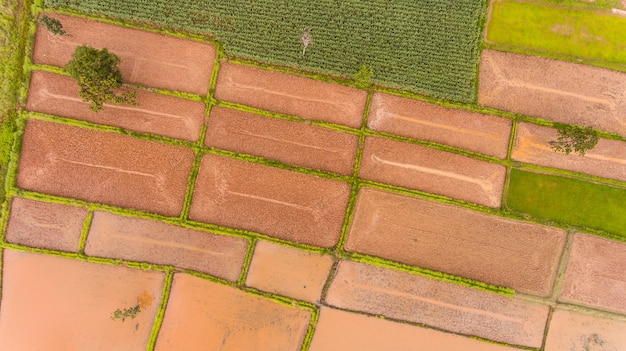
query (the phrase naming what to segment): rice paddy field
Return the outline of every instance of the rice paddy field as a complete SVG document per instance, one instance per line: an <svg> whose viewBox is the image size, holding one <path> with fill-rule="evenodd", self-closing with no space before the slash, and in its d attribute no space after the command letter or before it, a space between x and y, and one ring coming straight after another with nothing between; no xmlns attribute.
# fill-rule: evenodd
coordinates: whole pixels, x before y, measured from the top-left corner
<svg viewBox="0 0 626 351"><path fill-rule="evenodd" d="M477 68L482 29L486 12L486 2L471 0L416 1L410 0L389 1L385 0L364 1L354 0L264 0L260 1L238 0L181 0L174 2L166 0L143 1L139 0L44 0L47 6L160 26L210 36L221 43L227 56L302 69L312 72L350 79L363 67L365 72L372 72L371 81L380 85L416 92L440 99L468 102L475 101L476 94ZM307 38L308 45L304 49L303 38Z"/></svg>

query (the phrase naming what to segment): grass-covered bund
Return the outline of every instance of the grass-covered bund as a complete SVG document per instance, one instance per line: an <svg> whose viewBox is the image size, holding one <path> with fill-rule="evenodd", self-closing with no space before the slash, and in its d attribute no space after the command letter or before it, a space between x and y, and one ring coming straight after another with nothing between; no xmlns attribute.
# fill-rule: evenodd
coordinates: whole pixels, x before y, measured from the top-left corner
<svg viewBox="0 0 626 351"><path fill-rule="evenodd" d="M436 1L388 0L206 0L92 0L44 0L47 6L151 24L213 36L222 44L227 55L266 63L291 67L351 79L363 65L373 71L372 81L381 85L421 93L435 98L465 102L473 102L476 95L476 84L482 28L486 13L486 0L440 0ZM302 35L307 31L313 40L303 55Z"/></svg>
<svg viewBox="0 0 626 351"><path fill-rule="evenodd" d="M512 169L510 179L507 206L512 210L528 214L534 217L601 230L616 234L626 240L626 189L613 187L571 178Z"/></svg>

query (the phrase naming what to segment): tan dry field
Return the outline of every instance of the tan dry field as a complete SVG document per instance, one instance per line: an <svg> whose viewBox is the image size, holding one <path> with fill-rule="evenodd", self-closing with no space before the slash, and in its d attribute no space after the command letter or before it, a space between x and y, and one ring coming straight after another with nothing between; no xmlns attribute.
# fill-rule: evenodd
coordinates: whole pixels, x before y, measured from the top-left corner
<svg viewBox="0 0 626 351"><path fill-rule="evenodd" d="M207 125L205 146L212 147L260 156L288 164L347 175L352 175L358 146L358 136L308 124L284 120L257 115L252 113L218 107L213 107Z"/></svg>
<svg viewBox="0 0 626 351"><path fill-rule="evenodd" d="M478 101L480 105L532 116L539 117L552 121L592 127L599 130L626 136L626 73L600 68L533 56L484 50L481 57Z"/></svg>
<svg viewBox="0 0 626 351"><path fill-rule="evenodd" d="M293 172L273 167L215 155L207 154L202 158L189 215L190 219L229 227L255 231L290 241L324 247L332 247L337 243L340 237L350 193L350 186L346 182Z"/></svg>
<svg viewBox="0 0 626 351"><path fill-rule="evenodd" d="M106 48L121 58L120 69L125 81L152 87L179 91L202 95L207 94L217 50L211 45L149 32L116 26L75 17L55 14L55 18L59 19L68 35L59 36L49 33L41 23L37 30L33 59L34 63L62 67L69 61L76 47L82 45L88 45L99 49Z"/></svg>
<svg viewBox="0 0 626 351"><path fill-rule="evenodd" d="M546 296L550 294L553 279L565 240L565 230L495 216L451 205L365 187L359 192L352 223L346 241L346 250L367 254L433 270L470 278L496 285L510 287L517 291Z"/></svg>
<svg viewBox="0 0 626 351"><path fill-rule="evenodd" d="M332 306L349 310L365 311L371 314L428 325L456 333L473 335L511 344L532 347L540 347L543 339L546 318L549 311L549 307L520 300L512 299L480 290L447 282L439 281L406 272L390 271L383 268L350 261L341 261L335 277L327 293L326 303Z"/></svg>
<svg viewBox="0 0 626 351"><path fill-rule="evenodd" d="M188 100L140 90L136 90L137 94L137 106L125 105L105 104L104 109L96 113L89 110L88 103L83 102L78 93L79 88L75 80L69 77L44 71L33 71L26 108L31 111L39 112L101 124L119 127L142 133L148 133L192 141L198 141L205 116L205 104L201 102Z"/></svg>
<svg viewBox="0 0 626 351"><path fill-rule="evenodd" d="M182 211L188 180L195 157L193 150L146 140L142 140L123 135L81 128L55 123L31 119L27 124L23 139L23 144L16 183L20 188L59 196L152 212L168 216L178 216Z"/></svg>
<svg viewBox="0 0 626 351"><path fill-rule="evenodd" d="M453 198L467 201L494 208L500 207L506 170L504 166L487 162L448 152L433 149L418 145L377 137L366 137L359 176L364 179L375 181L446 196Z"/></svg>
<svg viewBox="0 0 626 351"><path fill-rule="evenodd" d="M600 139L596 147L586 152L584 157L574 153L568 154L554 152L550 147L549 142L557 139L558 133L556 129L525 123L519 123L517 129L512 158L517 161L550 167L574 171L622 181L626 181L626 143L614 140Z"/></svg>
<svg viewBox="0 0 626 351"><path fill-rule="evenodd" d="M241 104L269 111L296 116L301 118L339 124L357 128L361 126L367 95L366 91L289 74L240 65L223 63L220 68L215 95L217 99Z"/></svg>
<svg viewBox="0 0 626 351"><path fill-rule="evenodd" d="M504 159L507 154L512 121L504 118L444 107L422 101L375 92L371 101L368 122L369 129L412 138L444 144Z"/></svg>

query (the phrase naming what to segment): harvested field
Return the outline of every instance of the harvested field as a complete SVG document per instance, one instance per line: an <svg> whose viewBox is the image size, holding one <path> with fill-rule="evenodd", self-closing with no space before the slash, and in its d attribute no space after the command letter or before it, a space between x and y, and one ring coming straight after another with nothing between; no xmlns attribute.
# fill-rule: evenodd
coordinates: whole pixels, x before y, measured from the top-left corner
<svg viewBox="0 0 626 351"><path fill-rule="evenodd" d="M221 64L215 94L217 99L246 105L269 111L292 115L302 118L340 124L356 128L361 127L367 96L367 92L353 88L273 71L235 64Z"/></svg>
<svg viewBox="0 0 626 351"><path fill-rule="evenodd" d="M347 250L385 258L424 268L474 279L496 285L510 287L519 291L547 296L552 289L551 284L565 240L565 234L563 230L507 219L454 206L373 189L365 187L360 190L346 244Z"/></svg>
<svg viewBox="0 0 626 351"><path fill-rule="evenodd" d="M503 166L447 152L432 149L417 145L376 137L367 137L365 141L362 164L358 175L364 179L400 186L472 202L491 207L500 207L506 170Z"/></svg>
<svg viewBox="0 0 626 351"><path fill-rule="evenodd" d="M336 275L328 291L326 301L329 305L344 309L366 312L371 314L428 325L460 334L474 335L506 343L531 347L541 347L548 312L548 307L526 302L455 284L436 280L412 274L350 261L340 261Z"/></svg>
<svg viewBox="0 0 626 351"><path fill-rule="evenodd" d="M127 217L101 211L96 211L93 216L92 222L84 250L87 255L176 266L201 272L235 282L239 277L246 254L248 243L246 239L223 236L146 219Z"/></svg>
<svg viewBox="0 0 626 351"><path fill-rule="evenodd" d="M485 50L482 55L480 69L479 104L485 106L542 118L561 123L589 126L599 130L626 136L626 73L539 57Z"/></svg>
<svg viewBox="0 0 626 351"><path fill-rule="evenodd" d="M550 147L549 142L557 139L558 133L556 129L524 123L519 123L517 129L515 143L511 159L522 162L563 169L619 180L626 182L626 143L614 140L600 139L596 147L586 152L584 156L580 156L574 153L568 154L554 152Z"/></svg>
<svg viewBox="0 0 626 351"><path fill-rule="evenodd" d="M146 140L141 140L119 134L86 129L54 123L30 119L27 124L23 139L23 144L17 178L17 185L22 188L48 194L79 199L157 213L168 216L179 216L182 210L188 181L194 159L194 150Z"/></svg>
<svg viewBox="0 0 626 351"><path fill-rule="evenodd" d="M369 114L368 125L370 129L402 136L445 144L503 159L506 158L512 121L504 118L461 110L447 108L419 100L404 98L377 92L372 97Z"/></svg>
<svg viewBox="0 0 626 351"><path fill-rule="evenodd" d="M125 105L105 104L104 109L96 113L89 110L88 103L82 101L78 93L79 88L76 82L70 77L43 71L34 71L31 78L28 101L26 108L33 111L83 120L94 123L116 126L137 132L153 134L193 141L198 140L204 120L206 107L205 103L137 90L137 106Z"/></svg>
<svg viewBox="0 0 626 351"><path fill-rule="evenodd" d="M205 142L206 146L259 156L293 165L337 173L344 175L352 175L358 144L358 136L308 124L265 117L251 113L218 107L213 107L208 120Z"/></svg>
<svg viewBox="0 0 626 351"><path fill-rule="evenodd" d="M144 85L150 87L160 88L203 95L207 94L216 53L215 48L208 44L131 29L64 15L55 14L51 17L59 19L68 35L60 36L52 34L40 24L36 35L33 62L61 67L69 61L76 47L80 45L88 45L99 49L106 48L121 58L120 69L125 81Z"/></svg>
<svg viewBox="0 0 626 351"><path fill-rule="evenodd" d="M229 158L208 154L202 159L189 214L190 219L225 226L250 230L291 241L324 247L331 247L336 244L340 236L351 187L342 181L323 178Z"/></svg>

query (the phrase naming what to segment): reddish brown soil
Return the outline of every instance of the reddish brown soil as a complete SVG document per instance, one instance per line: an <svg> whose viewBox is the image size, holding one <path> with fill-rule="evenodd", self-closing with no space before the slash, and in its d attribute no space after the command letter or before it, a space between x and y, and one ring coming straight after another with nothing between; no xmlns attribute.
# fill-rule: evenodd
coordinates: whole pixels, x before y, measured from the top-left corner
<svg viewBox="0 0 626 351"><path fill-rule="evenodd" d="M209 350L232 351L255 350L280 351L296 351L300 349L308 328L311 312L246 293L233 287L223 285L185 274L175 274L173 282L172 291L168 301L164 322L160 330L155 350L160 351L189 350Z"/></svg>
<svg viewBox="0 0 626 351"><path fill-rule="evenodd" d="M432 149L426 147L377 137L366 137L359 176L365 179L410 188L472 202L491 207L500 207L506 170L504 166L498 165L451 153Z"/></svg>
<svg viewBox="0 0 626 351"><path fill-rule="evenodd" d="M560 295L559 300L608 310L619 313L626 313L626 268L626 244L585 234L576 234L573 242L566 275Z"/></svg>
<svg viewBox="0 0 626 351"><path fill-rule="evenodd" d="M307 119L316 120L339 124L357 128L361 126L364 111L368 92L353 88L273 71L266 70L240 65L226 63L221 65L215 95L217 99L238 103L269 111L292 115Z"/></svg>
<svg viewBox="0 0 626 351"><path fill-rule="evenodd" d="M358 196L353 219L346 243L347 250L385 258L420 267L461 276L496 285L510 287L518 291L545 296L550 294L557 265L565 240L565 232L559 229L506 219L450 205L363 187Z"/></svg>
<svg viewBox="0 0 626 351"><path fill-rule="evenodd" d="M193 150L118 134L86 129L60 124L31 119L27 124L23 139L23 144L16 184L21 188L49 194L158 213L169 216L177 216L181 213L189 177L195 156Z"/></svg>
<svg viewBox="0 0 626 351"><path fill-rule="evenodd" d="M334 259L328 255L324 255L288 247L260 240L256 245L250 268L247 275L246 285L265 291L301 300L318 303Z"/></svg>
<svg viewBox="0 0 626 351"><path fill-rule="evenodd" d="M327 171L347 175L352 175L358 142L357 136L325 128L302 123L270 118L236 110L216 107L211 110L208 122L205 142L207 146L260 156L288 164Z"/></svg>
<svg viewBox="0 0 626 351"><path fill-rule="evenodd" d="M146 349L160 303L165 276L163 272L145 271L118 266L97 264L65 258L8 250L3 250L2 304L0 310L0 350L39 350L62 351L95 350L142 350ZM140 310L134 319L128 318L124 321L111 319L114 311L132 308L140 304Z"/></svg>
<svg viewBox="0 0 626 351"><path fill-rule="evenodd" d="M103 110L95 113L88 109L89 104L82 101L78 93L78 86L72 78L44 71L34 71L31 78L28 101L26 108L33 111L88 121L94 123L103 124L120 127L137 132L154 134L194 141L199 139L201 128L204 122L206 107L204 103L138 90L137 95L137 106L106 104Z"/></svg>
<svg viewBox="0 0 626 351"><path fill-rule="evenodd" d="M483 291L407 273L349 261L342 261L327 294L326 302L335 307L351 310L364 311L373 314L432 326L457 333L474 335L506 343L541 348L547 315L549 311L549 307L512 299Z"/></svg>
<svg viewBox="0 0 626 351"><path fill-rule="evenodd" d="M58 204L47 203L16 197L11 201L11 210L6 235L6 240L11 243L16 243L32 247L38 247L64 251L77 252L79 248L80 237L88 211L87 209Z"/></svg>
<svg viewBox="0 0 626 351"><path fill-rule="evenodd" d="M626 136L626 73L584 65L525 55L484 50L481 57L479 96L479 104L486 106L569 124L591 126L597 129Z"/></svg>
<svg viewBox="0 0 626 351"><path fill-rule="evenodd" d="M151 220L127 217L105 212L98 211L94 213L85 249L86 255L122 259L168 265L195 270L235 282L240 276L247 250L247 239L223 236L186 228Z"/></svg>
<svg viewBox="0 0 626 351"><path fill-rule="evenodd" d="M189 215L191 219L231 227L255 231L291 241L325 247L330 247L336 244L340 236L350 191L350 187L346 182L297 173L272 167L209 154L202 159Z"/></svg>
<svg viewBox="0 0 626 351"><path fill-rule="evenodd" d="M508 119L461 110L447 108L422 101L394 96L378 92L373 95L368 122L369 128L378 131L429 141L445 144L503 159L506 158L512 122Z"/></svg>
<svg viewBox="0 0 626 351"><path fill-rule="evenodd" d="M614 140L600 139L596 147L585 153L584 157L574 153L567 155L553 151L549 143L557 140L558 134L556 129L524 123L520 123L517 128L514 148L512 154L512 158L518 161L579 172L617 180L626 181L626 143Z"/></svg>
<svg viewBox="0 0 626 351"><path fill-rule="evenodd" d="M310 349L312 351L379 351L383 350L404 351L426 350L449 351L467 350L478 351L513 351L519 349L485 342L461 336L439 331L391 321L380 318L338 310L326 307L321 307L320 316Z"/></svg>
<svg viewBox="0 0 626 351"><path fill-rule="evenodd" d="M55 14L51 16L61 21L64 29L68 34L63 36L55 35L46 30L40 23L36 34L33 58L34 63L63 67L69 61L76 47L80 45L88 45L99 49L106 48L111 52L119 56L121 60L120 67L124 81L141 84L146 86L180 91L203 95L207 94L216 53L215 47L207 44L164 35L106 24L76 17Z"/></svg>

